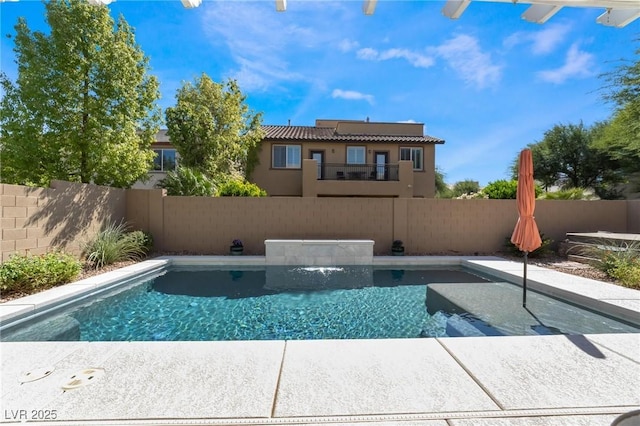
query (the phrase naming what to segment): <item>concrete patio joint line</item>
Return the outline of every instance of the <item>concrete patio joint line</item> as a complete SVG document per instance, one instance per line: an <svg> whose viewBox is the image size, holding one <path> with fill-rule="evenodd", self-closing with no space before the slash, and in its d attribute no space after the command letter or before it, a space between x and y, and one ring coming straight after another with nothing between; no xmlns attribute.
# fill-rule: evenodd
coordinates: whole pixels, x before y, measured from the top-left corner
<svg viewBox="0 0 640 426"><path fill-rule="evenodd" d="M506 410L506 409L487 387L482 384L475 376L464 364L448 347L441 342L439 338L434 338L437 342L453 359L469 376L487 395L501 410Z"/></svg>
<svg viewBox="0 0 640 426"><path fill-rule="evenodd" d="M274 391L271 415L272 418L276 418L275 413L277 405L278 396L280 384L286 354L288 343L285 339L283 348L281 361L278 372L278 376L276 382Z"/></svg>

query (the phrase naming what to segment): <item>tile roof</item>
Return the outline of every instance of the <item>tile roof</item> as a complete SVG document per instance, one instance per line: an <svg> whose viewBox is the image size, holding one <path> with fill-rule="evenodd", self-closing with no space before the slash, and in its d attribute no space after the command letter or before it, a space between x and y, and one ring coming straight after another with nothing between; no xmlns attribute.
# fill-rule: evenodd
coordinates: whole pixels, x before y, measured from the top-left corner
<svg viewBox="0 0 640 426"><path fill-rule="evenodd" d="M305 141L340 142L347 142L351 141L364 142L397 143L438 144L443 144L445 141L441 139L427 135L421 136L393 135L350 134L337 134L335 128L331 127L301 126L277 125L262 125L261 127L265 133L265 139L288 141L286 140Z"/></svg>

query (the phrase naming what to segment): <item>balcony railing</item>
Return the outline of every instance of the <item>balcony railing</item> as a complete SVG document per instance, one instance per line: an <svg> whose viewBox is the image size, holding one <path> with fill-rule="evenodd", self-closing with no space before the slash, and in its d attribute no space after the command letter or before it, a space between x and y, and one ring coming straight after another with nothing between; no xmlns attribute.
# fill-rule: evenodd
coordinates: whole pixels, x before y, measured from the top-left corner
<svg viewBox="0 0 640 426"><path fill-rule="evenodd" d="M330 163L318 164L318 180L339 180L372 181L399 181L399 166L396 164L352 164Z"/></svg>

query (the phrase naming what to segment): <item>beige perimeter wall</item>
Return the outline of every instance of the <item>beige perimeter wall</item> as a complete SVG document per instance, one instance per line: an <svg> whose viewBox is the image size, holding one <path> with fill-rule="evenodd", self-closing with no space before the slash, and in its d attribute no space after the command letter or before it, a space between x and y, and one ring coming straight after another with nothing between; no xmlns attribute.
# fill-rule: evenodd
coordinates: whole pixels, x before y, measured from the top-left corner
<svg viewBox="0 0 640 426"><path fill-rule="evenodd" d="M627 214L628 218L628 227L627 232L632 233L640 233L640 199L635 200L631 200L627 202L628 212Z"/></svg>
<svg viewBox="0 0 640 426"><path fill-rule="evenodd" d="M41 254L57 248L75 254L80 254L83 244L100 230L102 226L110 222L119 222L125 218L126 208L126 190L57 181L53 181L50 188L36 188L14 185L0 184L0 197L2 209L1 227L2 239L1 246L3 262L13 253L22 253Z"/></svg>
<svg viewBox="0 0 640 426"><path fill-rule="evenodd" d="M13 253L41 253L56 248L64 248L73 253L79 253L83 242L107 223L125 219L133 228L152 232L157 250L201 254L227 254L232 239L242 239L246 254L264 254L264 239L373 239L375 254L388 254L393 239L403 239L408 254L460 254L491 253L503 250L505 239L510 236L517 220L516 200L454 200L405 198L316 198L286 197L248 198L225 197L219 198L165 196L164 190L125 190L53 181L51 188L34 188L12 185L0 185L2 208L2 257L4 261ZM640 201L559 201L543 200L536 203L536 220L541 231L556 242L563 240L567 232L640 232Z"/></svg>
<svg viewBox="0 0 640 426"><path fill-rule="evenodd" d="M264 239L373 239L375 254L388 254L393 239L404 240L407 253L444 254L492 253L503 250L506 237L510 236L518 217L515 200L466 200L371 198L312 198L290 197L248 198L165 197L157 189L151 196L143 191L129 194L127 216L134 226L152 232L158 248L166 251L205 254L227 254L230 241L240 239L244 242L246 254L264 254ZM536 202L536 219L542 233L558 242L564 239L567 232L591 232L595 231L628 232L628 213L630 209L627 201L555 201L545 200Z"/></svg>

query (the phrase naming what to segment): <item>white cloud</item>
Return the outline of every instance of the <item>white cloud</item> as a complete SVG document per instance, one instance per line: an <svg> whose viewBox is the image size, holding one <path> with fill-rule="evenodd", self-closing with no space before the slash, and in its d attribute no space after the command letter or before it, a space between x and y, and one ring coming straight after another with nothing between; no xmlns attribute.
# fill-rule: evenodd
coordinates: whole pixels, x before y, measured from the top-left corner
<svg viewBox="0 0 640 426"><path fill-rule="evenodd" d="M257 2L249 7L232 2L210 2L203 5L202 20L203 29L211 44L226 46L238 68L229 72L230 76L238 80L240 86L244 91L264 90L281 82L307 81L311 78L300 72L295 71L287 59L294 57L293 53L301 49L309 49L335 42L331 34L315 26L303 26L291 19L264 19L268 14L276 14L271 3Z"/></svg>
<svg viewBox="0 0 640 426"><path fill-rule="evenodd" d="M354 50L358 48L360 44L356 41L347 39L344 39L340 41L338 45L339 49L343 52L349 52Z"/></svg>
<svg viewBox="0 0 640 426"><path fill-rule="evenodd" d="M533 32L517 32L505 39L504 44L506 47L511 48L519 44L531 43L531 50L533 54L538 55L548 54L553 51L565 40L567 35L571 29L571 26L567 24L547 24L542 30Z"/></svg>
<svg viewBox="0 0 640 426"><path fill-rule="evenodd" d="M359 59L370 60L377 60L379 55L377 50L370 48L362 48L357 51L356 55Z"/></svg>
<svg viewBox="0 0 640 426"><path fill-rule="evenodd" d="M413 66L419 68L430 68L434 63L434 59L426 55L406 49L398 48L394 48L381 51L371 48L364 48L357 51L357 56L359 59L376 61L383 61L395 59L403 59L410 63Z"/></svg>
<svg viewBox="0 0 640 426"><path fill-rule="evenodd" d="M448 62L449 65L459 77L469 84L476 84L478 88L482 88L495 84L500 80L502 73L502 67L493 63L490 54L482 51L476 38L466 35L459 35L447 41L434 49L437 54Z"/></svg>
<svg viewBox="0 0 640 426"><path fill-rule="evenodd" d="M595 61L594 55L579 49L578 43L574 43L567 53L565 63L560 67L556 69L541 71L536 74L543 80L553 83L560 84L573 77L580 78L588 77L594 75L595 73L593 69Z"/></svg>
<svg viewBox="0 0 640 426"><path fill-rule="evenodd" d="M374 104L374 97L369 94L365 94L355 91L336 89L334 89L332 93L332 98L338 98L348 100L365 100L370 104Z"/></svg>

